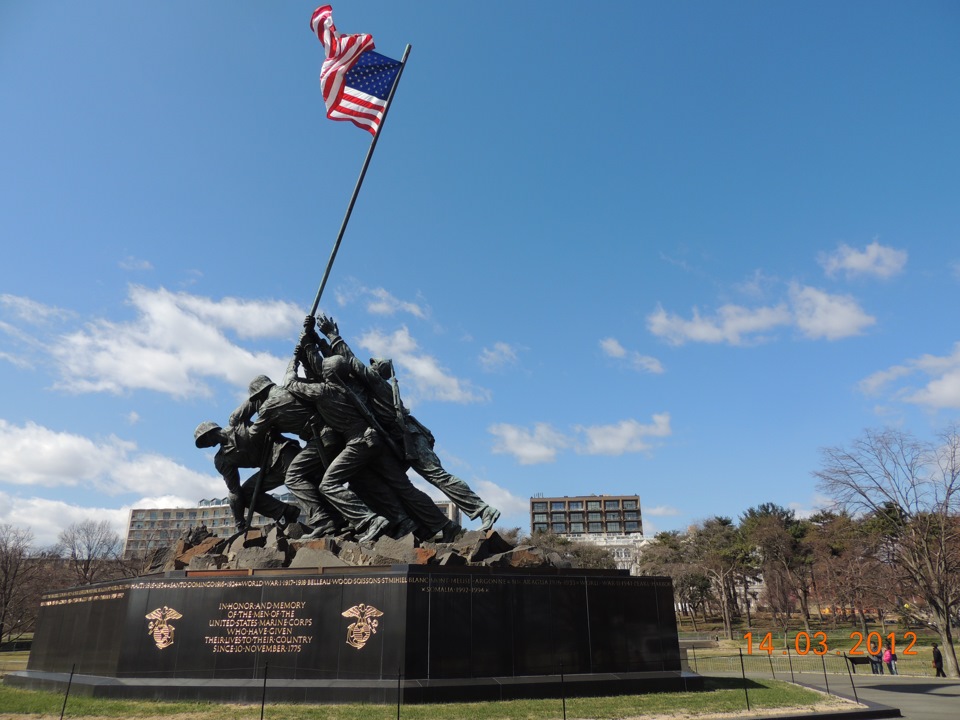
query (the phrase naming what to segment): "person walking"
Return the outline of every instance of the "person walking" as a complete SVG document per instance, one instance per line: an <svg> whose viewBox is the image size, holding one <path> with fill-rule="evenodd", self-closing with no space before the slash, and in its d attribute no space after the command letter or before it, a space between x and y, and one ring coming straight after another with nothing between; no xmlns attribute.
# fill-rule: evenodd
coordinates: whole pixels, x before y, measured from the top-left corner
<svg viewBox="0 0 960 720"><path fill-rule="evenodd" d="M943 667L943 659L942 654L936 643L933 643L932 649L933 661L933 666L936 672L935 677L946 677Z"/></svg>
<svg viewBox="0 0 960 720"><path fill-rule="evenodd" d="M887 667L890 674L893 675L897 675L897 657L890 642L888 640L884 646L882 658Z"/></svg>

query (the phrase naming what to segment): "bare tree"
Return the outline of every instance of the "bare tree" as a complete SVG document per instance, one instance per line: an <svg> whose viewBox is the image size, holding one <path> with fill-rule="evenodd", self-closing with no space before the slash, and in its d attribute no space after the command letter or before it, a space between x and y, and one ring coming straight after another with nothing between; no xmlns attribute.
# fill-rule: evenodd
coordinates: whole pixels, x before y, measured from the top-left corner
<svg viewBox="0 0 960 720"><path fill-rule="evenodd" d="M921 599L929 607L933 625L940 636L949 674L958 677L958 665L953 643L950 619L960 604L960 458L960 433L955 426L942 433L937 443L922 443L908 433L897 430L868 431L848 449L830 448L823 451L822 468L815 473L822 487L841 507L856 516L871 517L882 525L885 544L881 557L896 570L904 593Z"/></svg>
<svg viewBox="0 0 960 720"><path fill-rule="evenodd" d="M106 520L96 521L88 519L68 526L59 534L57 547L59 554L67 559L78 583L82 585L112 579L123 574L120 558L122 547L122 540Z"/></svg>
<svg viewBox="0 0 960 720"><path fill-rule="evenodd" d="M28 529L24 529L8 524L0 524L0 642L5 636L9 639L29 628L34 618L37 601L36 582L40 567L31 557L32 534Z"/></svg>

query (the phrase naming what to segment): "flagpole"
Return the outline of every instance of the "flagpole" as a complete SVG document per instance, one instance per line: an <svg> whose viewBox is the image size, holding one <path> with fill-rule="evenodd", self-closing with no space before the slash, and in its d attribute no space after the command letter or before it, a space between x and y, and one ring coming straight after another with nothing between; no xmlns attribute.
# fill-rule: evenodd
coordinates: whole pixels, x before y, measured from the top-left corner
<svg viewBox="0 0 960 720"><path fill-rule="evenodd" d="M400 62L400 67L389 92L379 125L370 145L358 179L354 189L322 279L311 309L309 315L315 315L337 254L361 186L374 151L384 126L390 106L404 69L411 47L408 43Z"/></svg>

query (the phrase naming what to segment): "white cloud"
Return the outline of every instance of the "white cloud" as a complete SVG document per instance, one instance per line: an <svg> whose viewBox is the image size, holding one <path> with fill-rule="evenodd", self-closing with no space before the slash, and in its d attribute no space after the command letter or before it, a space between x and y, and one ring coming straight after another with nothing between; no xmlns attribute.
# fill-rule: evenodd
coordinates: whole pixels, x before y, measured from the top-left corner
<svg viewBox="0 0 960 720"><path fill-rule="evenodd" d="M52 320L65 320L74 317L75 313L53 306L45 305L25 297L8 294L0 294L0 305L9 310L19 319L34 324L44 324Z"/></svg>
<svg viewBox="0 0 960 720"><path fill-rule="evenodd" d="M602 352L609 357L626 361L632 369L642 372L646 372L654 374L662 374L664 370L662 364L657 358L641 354L635 351L629 351L615 338L609 337L601 340L600 345Z"/></svg>
<svg viewBox="0 0 960 720"><path fill-rule="evenodd" d="M872 374L859 383L860 390L868 395L878 395L885 392L889 393L893 399L933 409L960 409L960 342L956 342L950 355L940 356L926 354ZM911 385L907 379L917 376L923 378L923 386ZM904 384L896 385L899 380L904 380Z"/></svg>
<svg viewBox="0 0 960 720"><path fill-rule="evenodd" d="M680 514L679 510L671 506L660 505L660 506L642 507L642 513L645 518L648 516L664 517L671 516L677 516Z"/></svg>
<svg viewBox="0 0 960 720"><path fill-rule="evenodd" d="M492 425L488 430L496 439L493 448L495 454L512 454L521 465L528 465L554 462L559 450L570 445L571 440L546 423L537 423L532 430L504 423Z"/></svg>
<svg viewBox="0 0 960 720"><path fill-rule="evenodd" d="M265 373L274 376L282 375L287 361L266 352L252 352L233 343L223 332L228 329L245 338L275 337L295 334L302 322L302 311L292 304L278 301L252 301L228 298L218 301L185 293L172 293L162 288L155 290L132 286L129 301L138 316L128 323L96 318L82 328L56 339L52 351L61 377L54 387L73 392L109 392L119 394L129 390L148 389L181 398L211 395L205 380L216 378L244 388L255 375Z"/></svg>
<svg viewBox="0 0 960 720"><path fill-rule="evenodd" d="M600 344L602 350L607 356L615 358L625 358L627 354L627 350L614 338L611 337L607 338L601 339Z"/></svg>
<svg viewBox="0 0 960 720"><path fill-rule="evenodd" d="M574 426L571 435L564 434L547 423L537 423L530 429L504 423L494 425L487 429L495 438L493 453L512 455L522 466L554 462L561 450L572 447L578 454L591 455L621 455L627 453L646 452L653 447L652 438L668 437L671 433L669 413L652 415L652 423L644 424L630 418L614 424L591 426Z"/></svg>
<svg viewBox="0 0 960 720"><path fill-rule="evenodd" d="M407 313L419 319L426 319L429 315L429 309L416 302L401 300L394 296L384 288L370 288L360 285L356 280L350 279L336 289L334 296L338 305L345 306L355 301L365 303L366 310L371 314L383 316L390 316L400 313Z"/></svg>
<svg viewBox="0 0 960 720"><path fill-rule="evenodd" d="M497 341L492 348L484 348L479 359L481 366L488 371L494 371L499 370L517 363L518 358L516 350L507 343Z"/></svg>
<svg viewBox="0 0 960 720"><path fill-rule="evenodd" d="M795 515L798 519L807 519L834 504L832 499L823 495L815 494L809 502L788 502L787 508L794 511Z"/></svg>
<svg viewBox="0 0 960 720"><path fill-rule="evenodd" d="M425 399L461 403L481 402L489 400L489 391L474 387L470 381L457 378L439 364L437 359L420 351L416 341L405 326L389 334L376 330L365 333L359 340L359 345L375 357L392 358L399 371L402 371L401 383L406 387L412 385L414 393L404 392L405 400Z"/></svg>
<svg viewBox="0 0 960 720"><path fill-rule="evenodd" d="M130 271L139 271L152 270L153 266L149 261L131 256L127 256L119 262L119 268Z"/></svg>
<svg viewBox="0 0 960 720"><path fill-rule="evenodd" d="M19 426L0 419L0 484L45 487L74 487L85 488L112 496L128 493L153 495L159 487L170 493L184 495L222 494L222 482L216 477L195 472L163 456L138 452L136 444L113 436L98 441L76 434L55 431L32 422Z"/></svg>
<svg viewBox="0 0 960 720"><path fill-rule="evenodd" d="M815 288L792 283L789 287L789 303L783 302L776 305L752 308L731 304L722 305L713 316L703 316L695 306L692 311L692 318L688 320L665 310L658 304L656 310L647 317L647 326L651 333L674 345L681 345L687 342L720 343L739 345L758 342L769 339L768 334L780 327L795 327L807 338L834 340L861 334L866 328L876 324L876 319L864 312L855 299L846 295L831 294ZM614 351L624 349L618 344L606 346Z"/></svg>
<svg viewBox="0 0 960 720"><path fill-rule="evenodd" d="M784 304L771 307L763 307L751 309L731 304L721 306L714 317L702 317L698 308L692 308L693 318L686 320L675 314L668 313L658 304L657 309L647 317L647 325L650 332L674 345L681 345L686 342L723 343L739 345L752 339L757 340L755 336L792 323L792 315Z"/></svg>
<svg viewBox="0 0 960 720"><path fill-rule="evenodd" d="M875 372L860 382L858 386L861 392L867 395L876 395L881 393L884 387L898 379L912 373L911 368L904 366L893 366L885 370Z"/></svg>
<svg viewBox="0 0 960 720"><path fill-rule="evenodd" d="M875 324L876 320L862 310L857 302L850 296L830 294L812 287L793 284L790 290L797 326L804 335L812 339L821 339L834 340L861 334L866 328Z"/></svg>
<svg viewBox="0 0 960 720"><path fill-rule="evenodd" d="M575 430L584 435L586 439L576 447L578 453L590 455L608 455L613 456L650 450L652 446L649 438L661 438L671 435L669 412L652 416L652 424L643 424L630 418L611 425L589 426L576 426Z"/></svg>
<svg viewBox="0 0 960 720"><path fill-rule="evenodd" d="M59 533L68 526L86 520L108 520L112 530L122 538L126 536L129 508L116 509L100 507L81 507L58 500L52 500L36 497L24 498L0 492L0 523L6 523L29 529L32 533L34 540L33 546L35 550L50 548L56 544Z"/></svg>
<svg viewBox="0 0 960 720"><path fill-rule="evenodd" d="M863 275L887 279L901 272L907 263L908 252L881 245L876 240L860 251L842 243L833 253L821 253L818 260L828 276L832 277L842 272L848 277Z"/></svg>

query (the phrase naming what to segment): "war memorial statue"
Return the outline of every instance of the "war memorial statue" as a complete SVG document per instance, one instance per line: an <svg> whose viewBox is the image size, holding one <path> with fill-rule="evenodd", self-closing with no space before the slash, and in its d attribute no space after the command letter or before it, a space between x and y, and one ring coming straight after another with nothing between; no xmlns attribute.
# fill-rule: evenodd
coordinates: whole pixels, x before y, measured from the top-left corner
<svg viewBox="0 0 960 720"><path fill-rule="evenodd" d="M371 359L370 367L359 361L341 337L336 323L321 315L319 328L329 338L329 342L316 335L314 316L307 316L301 336L280 387L264 374L251 380L249 398L231 414L227 429L206 420L195 429L195 443L198 449L220 445L213 463L224 478L239 532L248 529L244 514L250 508L285 525L295 520L300 513L264 492L283 485L308 508L308 539L352 533L360 542L370 543L386 533L395 538L411 533L422 540L452 541L463 532L459 525L442 514L431 498L412 484L406 473L410 467L446 494L468 517L482 519L481 530L491 530L501 513L483 500L461 479L444 470L433 448L433 435L403 406L392 361ZM238 467L260 467L258 473L240 485Z"/></svg>
<svg viewBox="0 0 960 720"><path fill-rule="evenodd" d="M259 375L250 381L247 398L222 424L207 419L195 428L196 448L217 449L212 462L226 485L237 533L223 539L202 528L190 531L173 547L158 549L146 575L48 593L43 597L27 670L6 674L5 684L107 697L232 702L438 702L602 695L701 688L703 679L682 668L670 578L632 576L627 571L578 568L554 551L506 542L494 527L501 513L440 463L432 432L404 406L393 361L382 358L358 359L332 320L316 310L411 46L399 62L375 53L370 35L340 36L328 5L314 11L310 26L326 50L320 79L329 118L351 121L374 136L313 304L282 380ZM409 480L409 469L440 490L481 528L466 532ZM284 485L306 512L269 494ZM273 521L259 528L251 527L254 512ZM255 470L241 482L240 469Z"/></svg>

